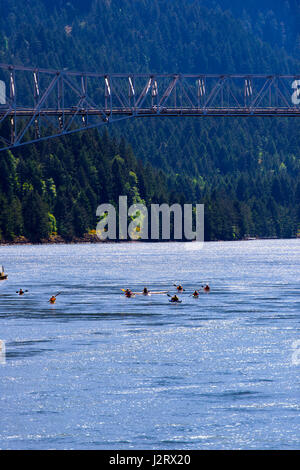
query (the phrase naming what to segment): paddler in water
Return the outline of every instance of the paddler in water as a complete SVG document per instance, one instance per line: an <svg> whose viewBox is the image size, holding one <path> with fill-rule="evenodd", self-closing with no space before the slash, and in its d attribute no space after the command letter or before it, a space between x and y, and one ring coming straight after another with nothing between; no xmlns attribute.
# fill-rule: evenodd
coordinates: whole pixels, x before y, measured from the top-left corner
<svg viewBox="0 0 300 470"><path fill-rule="evenodd" d="M49 300L50 303L53 304L56 302L56 296L52 295L54 296L51 296L51 298Z"/></svg>
<svg viewBox="0 0 300 470"><path fill-rule="evenodd" d="M51 298L49 300L50 303L53 304L57 301L56 300L57 296L61 294L63 292L59 292L56 294L51 296Z"/></svg>
<svg viewBox="0 0 300 470"><path fill-rule="evenodd" d="M24 295L25 293L21 287L18 292L17 290L16 293L18 293L20 295Z"/></svg>
<svg viewBox="0 0 300 470"><path fill-rule="evenodd" d="M175 293L171 298L170 302L179 302L180 301L177 295Z"/></svg>
<svg viewBox="0 0 300 470"><path fill-rule="evenodd" d="M125 292L125 296L129 298L131 297L135 297L134 296L133 292L129 289L126 289Z"/></svg>

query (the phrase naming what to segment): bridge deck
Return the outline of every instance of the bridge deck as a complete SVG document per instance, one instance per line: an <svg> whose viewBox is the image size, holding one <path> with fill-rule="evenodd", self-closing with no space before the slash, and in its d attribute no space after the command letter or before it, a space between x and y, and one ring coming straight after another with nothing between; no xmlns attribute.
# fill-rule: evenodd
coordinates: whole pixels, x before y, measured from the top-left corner
<svg viewBox="0 0 300 470"><path fill-rule="evenodd" d="M87 108L76 109L72 108L56 109L41 109L37 112L34 108L17 108L17 110L0 107L0 118L6 116L6 117L13 116L21 117L46 116L54 117L67 116L108 116L130 116L135 117L158 116L250 116L254 115L259 116L300 116L300 107L265 107L261 108L241 107L224 108L220 107L211 108L177 107L178 108L171 107L155 108L157 107L143 108L126 107L118 108L97 108L93 109Z"/></svg>

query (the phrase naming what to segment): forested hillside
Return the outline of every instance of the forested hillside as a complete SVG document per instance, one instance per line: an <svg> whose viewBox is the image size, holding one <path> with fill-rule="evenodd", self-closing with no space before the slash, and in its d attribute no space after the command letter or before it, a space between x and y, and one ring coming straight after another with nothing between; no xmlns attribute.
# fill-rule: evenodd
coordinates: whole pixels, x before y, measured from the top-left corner
<svg viewBox="0 0 300 470"><path fill-rule="evenodd" d="M1 206L0 223L3 239L14 239L16 235L23 235L34 242L48 238L49 234L54 235L58 233L66 240L71 240L75 237L82 237L88 230L96 227L96 208L100 202L117 202L119 194L128 196L128 205L151 200L156 202L167 197L164 189L167 180L162 173L149 167L144 169L141 161L137 161L130 148L123 140L119 142L109 137L106 132L100 140L97 131L73 136L57 142L53 141L41 143L33 149L26 146L17 157L10 152L3 154L0 160L0 200Z"/></svg>
<svg viewBox="0 0 300 470"><path fill-rule="evenodd" d="M224 10L229 10L235 17L240 19L245 30L254 35L261 40L267 42L273 46L284 49L291 56L299 60L300 56L300 4L298 0L248 0L245 2L238 0L204 0L203 3L211 8L220 8Z"/></svg>
<svg viewBox="0 0 300 470"><path fill-rule="evenodd" d="M117 202L119 194L127 194L131 200L164 203L205 202L205 235L207 240L243 238L248 235L264 237L295 237L300 229L300 124L296 119L252 118L241 120L230 118L179 118L175 120L161 118L153 120L132 121L108 127L104 134L95 131L24 147L13 152L0 153L0 238L9 241L21 236L33 241L44 239L56 232L68 241L96 228L95 208L102 202ZM0 62L46 67L115 72L193 72L228 73L232 72L299 73L298 26L299 10L297 1L272 2L268 0L241 2L230 0L87 0L65 1L57 0L0 0Z"/></svg>

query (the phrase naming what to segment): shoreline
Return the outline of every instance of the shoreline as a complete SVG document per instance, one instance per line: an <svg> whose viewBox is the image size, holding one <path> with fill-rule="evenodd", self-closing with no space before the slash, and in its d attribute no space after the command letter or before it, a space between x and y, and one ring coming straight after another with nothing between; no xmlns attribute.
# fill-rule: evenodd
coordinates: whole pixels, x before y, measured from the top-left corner
<svg viewBox="0 0 300 470"><path fill-rule="evenodd" d="M66 240L59 236L34 242L24 238L11 241L0 241L0 246L16 246L29 245L33 246L38 245L65 245L88 244L108 244L141 243L193 243L197 241L193 240L191 241L179 240L133 240L129 239L125 240L99 240L96 236L87 234L87 235L81 238L77 237L71 240ZM251 237L247 238L227 240L210 240L204 241L205 243L216 242L240 242L245 241L268 240L282 240L287 239L291 240L295 239L299 239L300 237L281 238L275 237Z"/></svg>

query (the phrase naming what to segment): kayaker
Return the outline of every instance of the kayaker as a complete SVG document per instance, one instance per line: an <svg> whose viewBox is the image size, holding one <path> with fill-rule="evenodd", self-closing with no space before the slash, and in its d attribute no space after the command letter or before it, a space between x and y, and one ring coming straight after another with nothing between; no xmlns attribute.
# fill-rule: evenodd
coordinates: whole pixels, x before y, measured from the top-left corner
<svg viewBox="0 0 300 470"><path fill-rule="evenodd" d="M210 288L208 284L206 284L203 289L205 292L209 292L210 290Z"/></svg>
<svg viewBox="0 0 300 470"><path fill-rule="evenodd" d="M23 288L19 289L20 290L16 292L20 295L24 295L25 292L21 289Z"/></svg>
<svg viewBox="0 0 300 470"><path fill-rule="evenodd" d="M170 302L180 302L180 301L177 295L175 294L174 294L171 299Z"/></svg>
<svg viewBox="0 0 300 470"><path fill-rule="evenodd" d="M193 294L192 293L193 297L198 298L199 297L199 293L196 289Z"/></svg>
<svg viewBox="0 0 300 470"><path fill-rule="evenodd" d="M50 303L53 304L56 302L56 298L54 295L52 296L51 297L49 300Z"/></svg>
<svg viewBox="0 0 300 470"><path fill-rule="evenodd" d="M134 295L130 289L126 289L125 292L125 296L129 298L134 296Z"/></svg>
<svg viewBox="0 0 300 470"><path fill-rule="evenodd" d="M143 292L142 291L143 295L148 295L149 293L149 289L148 291L147 287L144 287Z"/></svg>
<svg viewBox="0 0 300 470"><path fill-rule="evenodd" d="M2 265L0 272L0 280L6 280L8 276L9 275L6 275L4 271L4 267Z"/></svg>
<svg viewBox="0 0 300 470"><path fill-rule="evenodd" d="M176 287L178 292L182 292L184 290L182 286L180 284Z"/></svg>

